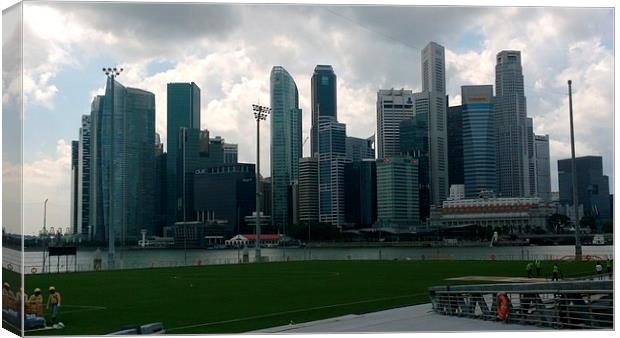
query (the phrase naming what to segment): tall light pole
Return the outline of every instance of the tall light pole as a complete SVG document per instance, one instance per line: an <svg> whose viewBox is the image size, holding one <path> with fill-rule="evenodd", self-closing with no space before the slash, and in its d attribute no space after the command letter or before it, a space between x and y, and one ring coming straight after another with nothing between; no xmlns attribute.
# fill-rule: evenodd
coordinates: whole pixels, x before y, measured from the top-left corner
<svg viewBox="0 0 620 338"><path fill-rule="evenodd" d="M42 272L44 272L46 258L45 254L46 248L46 238L47 234L46 223L46 219L47 207L48 199L47 197L44 201L43 223L43 234L42 238L43 242L43 257Z"/></svg>
<svg viewBox="0 0 620 338"><path fill-rule="evenodd" d="M573 207L575 218L575 259L580 261L582 257L582 250L580 238L580 230L578 210L577 177L575 155L574 131L573 120L572 93L572 81L568 79L569 103L570 129L571 145L571 159L572 157L571 165L572 191L573 203Z"/></svg>
<svg viewBox="0 0 620 338"><path fill-rule="evenodd" d="M260 170L260 121L264 119L265 121L271 110L269 107L253 104L252 107L254 117L257 123L256 128L257 142L256 157L257 155L256 166L256 229L255 252L255 256L256 262L260 262L261 258L260 238L261 232L260 214L261 210Z"/></svg>
<svg viewBox="0 0 620 338"><path fill-rule="evenodd" d="M112 270L115 266L115 238L114 225L111 219L115 210L114 183L111 181L115 178L114 173L114 162L112 159L108 176L108 182L110 190L110 194L108 224L108 235L109 239L108 244L108 268ZM111 136L112 140L111 145L111 156L115 156L114 141L114 135L115 129L114 124L115 118L114 114L115 106L114 95L115 77L119 76L123 69L124 68L111 68L102 68L102 70L110 81L111 85Z"/></svg>

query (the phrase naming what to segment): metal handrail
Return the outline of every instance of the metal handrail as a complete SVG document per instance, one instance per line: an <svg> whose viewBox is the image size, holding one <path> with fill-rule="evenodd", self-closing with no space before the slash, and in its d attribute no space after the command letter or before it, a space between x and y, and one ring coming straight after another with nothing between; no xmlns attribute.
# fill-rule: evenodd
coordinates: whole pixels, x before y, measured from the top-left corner
<svg viewBox="0 0 620 338"><path fill-rule="evenodd" d="M588 280L584 281L569 281L546 283L525 283L441 286L428 288L434 312L446 315L460 316L490 320L498 320L497 309L497 294L505 294L508 298L508 305L507 322L558 328L573 328L608 329L613 328L613 280Z"/></svg>

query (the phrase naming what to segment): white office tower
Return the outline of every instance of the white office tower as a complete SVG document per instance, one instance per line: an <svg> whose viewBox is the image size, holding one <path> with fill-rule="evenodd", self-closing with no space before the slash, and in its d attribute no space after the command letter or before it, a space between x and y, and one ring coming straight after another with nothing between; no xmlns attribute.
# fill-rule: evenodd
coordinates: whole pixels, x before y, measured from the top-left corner
<svg viewBox="0 0 620 338"><path fill-rule="evenodd" d="M414 114L412 98L413 94L411 90L406 90L402 89L398 90L391 89L389 90L379 90L377 94L377 154L378 158L382 158L399 155L400 151L400 124L403 120L412 118Z"/></svg>

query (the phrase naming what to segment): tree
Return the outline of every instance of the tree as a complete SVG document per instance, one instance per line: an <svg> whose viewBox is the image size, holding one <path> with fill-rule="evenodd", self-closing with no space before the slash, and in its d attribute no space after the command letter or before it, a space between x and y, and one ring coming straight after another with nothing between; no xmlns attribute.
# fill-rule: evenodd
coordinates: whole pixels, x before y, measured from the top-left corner
<svg viewBox="0 0 620 338"><path fill-rule="evenodd" d="M560 229L561 228L569 224L570 223L570 219L568 216L556 213L555 213L548 217L547 227L548 231L552 233L558 233Z"/></svg>
<svg viewBox="0 0 620 338"><path fill-rule="evenodd" d="M596 219L592 216L588 215L584 215L581 219L579 223L581 228L586 228L586 227L590 228L591 232L593 233L597 232L597 230Z"/></svg>

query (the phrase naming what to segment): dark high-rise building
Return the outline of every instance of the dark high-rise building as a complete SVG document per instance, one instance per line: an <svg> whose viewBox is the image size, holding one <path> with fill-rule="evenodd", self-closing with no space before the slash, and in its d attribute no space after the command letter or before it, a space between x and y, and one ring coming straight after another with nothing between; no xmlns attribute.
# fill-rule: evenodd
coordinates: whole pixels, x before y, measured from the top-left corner
<svg viewBox="0 0 620 338"><path fill-rule="evenodd" d="M463 157L463 108L460 104L459 106L448 107L447 112L447 126L448 148L448 169L449 187L456 184L460 185L464 184Z"/></svg>
<svg viewBox="0 0 620 338"><path fill-rule="evenodd" d="M252 214L255 209L255 164L236 163L238 164L216 166L196 170L194 184L194 208L200 221L224 221L226 234L231 235L249 231L243 218Z"/></svg>
<svg viewBox="0 0 620 338"><path fill-rule="evenodd" d="M536 174L538 196L545 201L550 202L551 200L550 157L549 135L535 135L535 144L536 166L537 176Z"/></svg>
<svg viewBox="0 0 620 338"><path fill-rule="evenodd" d="M319 127L319 117L323 116L337 118L337 78L331 65L316 65L311 81L311 99L312 111L311 140L311 156L315 156L319 151L318 131Z"/></svg>
<svg viewBox="0 0 620 338"><path fill-rule="evenodd" d="M372 137L364 139L360 138L352 137L346 137L346 157L353 161L360 161L364 159L374 159L375 157L374 142Z"/></svg>
<svg viewBox="0 0 620 338"><path fill-rule="evenodd" d="M401 153L411 157L417 161L417 177L416 182L418 189L417 198L420 221L425 222L430 215L430 206L431 202L430 191L430 172L429 167L430 163L429 156L428 129L428 114L418 113L412 118L401 122L400 127L400 143Z"/></svg>
<svg viewBox="0 0 620 338"><path fill-rule="evenodd" d="M377 188L376 163L374 159L365 159L345 164L345 222L356 227L371 227L375 222L377 218Z"/></svg>
<svg viewBox="0 0 620 338"><path fill-rule="evenodd" d="M115 81L114 88L114 113L112 114L111 80L107 81L105 97L96 97L91 107L91 119L93 123L91 143L91 201L91 210L93 229L97 239L104 240L108 238L110 226L114 231L114 236L123 243L127 244L139 239L141 230L145 229L150 233L154 232L155 155L153 148L155 137L155 94L138 89L126 87Z"/></svg>
<svg viewBox="0 0 620 338"><path fill-rule="evenodd" d="M521 55L519 51L502 51L497 54L496 73L496 88L495 105L497 149L497 179L498 193L504 197L524 197L529 196L530 189L529 180L530 174L529 165L527 120L526 99L524 95L524 85L523 72L521 64Z"/></svg>
<svg viewBox="0 0 620 338"><path fill-rule="evenodd" d="M583 205L583 209L584 215L590 215L601 220L611 219L611 213L609 203L609 177L603 174L602 161L602 157L597 156L576 157L575 162L577 174L577 192L578 204ZM561 205L573 205L572 190L572 159L558 160L558 174L560 201Z"/></svg>
<svg viewBox="0 0 620 338"><path fill-rule="evenodd" d="M478 197L481 191L496 191L496 146L494 110L493 101L493 87L489 85L481 85L477 86L462 86L462 147L464 184L466 198L473 198Z"/></svg>
<svg viewBox="0 0 620 338"><path fill-rule="evenodd" d="M182 205L183 197L183 175L179 170L182 166L182 148L178 142L183 139L179 136L182 128L195 131L188 133L188 135L196 136L200 129L200 88L193 82L191 83L169 83L167 86L167 165L166 169L167 175L167 196L168 194L167 211L168 225L171 225L178 221L183 221ZM191 153L185 153L186 160L193 161L191 158L199 155ZM193 168L186 167L185 175L193 173ZM187 195L184 199L188 199Z"/></svg>
<svg viewBox="0 0 620 338"><path fill-rule="evenodd" d="M319 174L318 159L315 157L307 157L299 159L299 179L298 183L299 211L299 221L302 223L306 222L311 223L318 222L319 218Z"/></svg>
<svg viewBox="0 0 620 338"><path fill-rule="evenodd" d="M78 179L78 221L75 234L88 235L90 220L89 222L90 212L90 177L91 157L90 153L91 147L91 120L90 115L83 115L79 132L78 167L79 178Z"/></svg>
<svg viewBox="0 0 620 338"><path fill-rule="evenodd" d="M319 221L325 223L329 223L338 227L342 226L345 220L344 172L344 167L347 162L351 161L346 158L346 125L337 122L335 118L323 116L319 120L319 150L318 154L319 162Z"/></svg>
<svg viewBox="0 0 620 338"><path fill-rule="evenodd" d="M155 187L154 191L155 209L154 215L155 219L155 233L150 235L163 235L163 229L166 225L167 186L166 181L167 177L166 172L166 163L167 153L164 152L163 147L163 143L161 142L160 135L156 133L155 145L154 149L155 155Z"/></svg>
<svg viewBox="0 0 620 338"><path fill-rule="evenodd" d="M294 80L283 67L276 66L271 70L270 83L271 106L272 112L270 117L271 127L271 155L272 211L271 220L274 227L279 229L280 233L284 233L284 227L293 222L291 185L298 180L298 162L302 155L302 112L299 108L298 90Z"/></svg>
<svg viewBox="0 0 620 338"><path fill-rule="evenodd" d="M71 216L70 225L72 230L74 234L78 234L78 206L79 202L78 195L79 171L79 165L78 167L79 157L79 141L75 140L71 142L71 197L70 208Z"/></svg>

